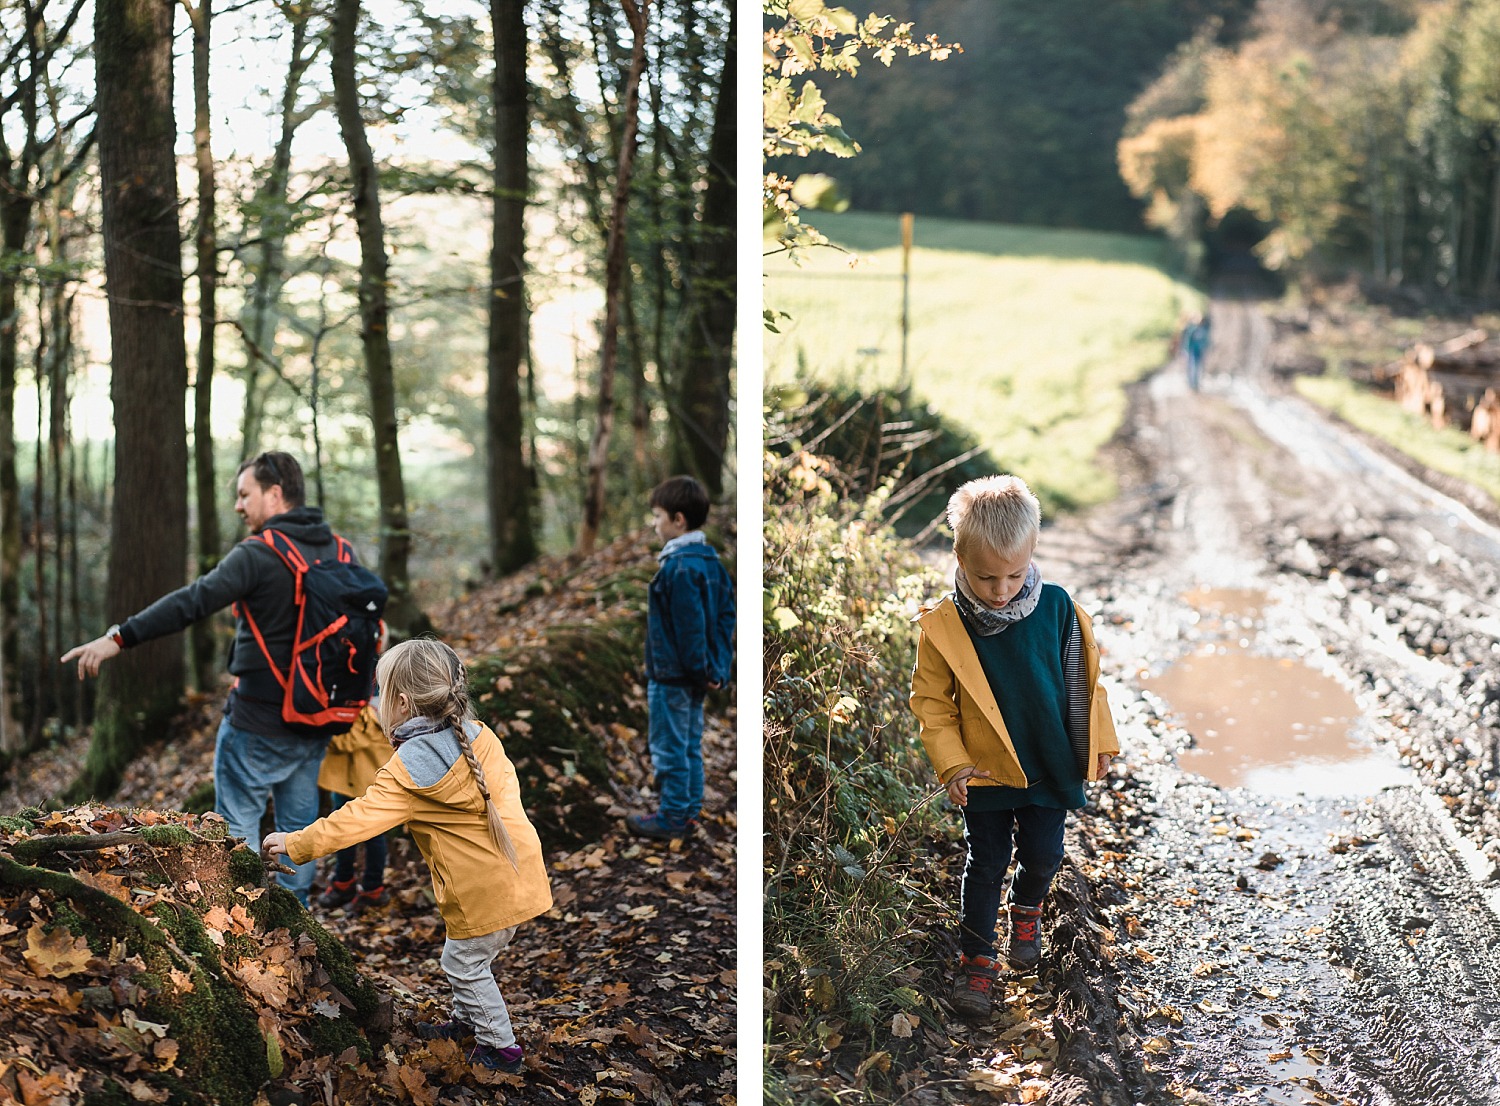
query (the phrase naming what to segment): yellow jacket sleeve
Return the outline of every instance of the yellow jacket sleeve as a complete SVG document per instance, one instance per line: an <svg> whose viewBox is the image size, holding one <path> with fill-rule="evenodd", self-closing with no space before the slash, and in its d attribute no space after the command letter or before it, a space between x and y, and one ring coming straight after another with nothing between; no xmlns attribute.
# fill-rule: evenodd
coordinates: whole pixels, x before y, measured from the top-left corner
<svg viewBox="0 0 1500 1106"><path fill-rule="evenodd" d="M292 862L300 864L372 838L408 821L412 812L411 796L388 767L380 770L374 782L364 794L303 829L289 835L285 843Z"/></svg>
<svg viewBox="0 0 1500 1106"><path fill-rule="evenodd" d="M940 782L944 782L959 768L974 766L975 760L964 745L960 725L957 680L950 666L924 632L919 632L916 664L913 672L910 705L919 723L919 735Z"/></svg>

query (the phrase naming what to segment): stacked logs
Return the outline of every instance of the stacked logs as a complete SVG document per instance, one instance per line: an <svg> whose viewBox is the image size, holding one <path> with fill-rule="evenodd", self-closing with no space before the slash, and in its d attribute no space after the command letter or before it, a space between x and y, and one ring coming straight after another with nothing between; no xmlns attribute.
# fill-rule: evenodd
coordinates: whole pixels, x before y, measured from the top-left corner
<svg viewBox="0 0 1500 1106"><path fill-rule="evenodd" d="M1437 345L1418 343L1400 361L1395 382L1395 398L1406 409L1429 420L1433 426L1465 430L1492 450L1500 452L1500 340L1491 340L1487 332L1477 328Z"/></svg>

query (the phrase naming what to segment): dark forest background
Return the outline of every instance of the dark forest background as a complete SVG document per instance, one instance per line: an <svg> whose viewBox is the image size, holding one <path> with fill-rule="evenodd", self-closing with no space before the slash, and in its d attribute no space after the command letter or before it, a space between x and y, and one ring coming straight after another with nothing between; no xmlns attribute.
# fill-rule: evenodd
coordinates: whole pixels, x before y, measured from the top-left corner
<svg viewBox="0 0 1500 1106"><path fill-rule="evenodd" d="M1114 147L1125 127L1127 106L1157 75L1174 50L1209 20L1220 20L1225 38L1240 34L1255 4L1246 0L894 0L881 8L897 19L915 23L917 33L960 43L964 50L936 64L913 61L891 65L865 64L855 80L821 80L830 109L863 149L855 159L812 158L807 167L835 174L854 208L1046 226L1140 231L1142 207L1119 178Z"/></svg>

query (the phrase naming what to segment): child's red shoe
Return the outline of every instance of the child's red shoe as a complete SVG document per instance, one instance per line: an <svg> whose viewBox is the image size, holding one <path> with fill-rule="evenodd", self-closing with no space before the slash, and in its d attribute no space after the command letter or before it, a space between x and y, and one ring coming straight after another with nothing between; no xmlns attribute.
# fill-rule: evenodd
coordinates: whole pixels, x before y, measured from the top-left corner
<svg viewBox="0 0 1500 1106"><path fill-rule="evenodd" d="M318 897L318 905L326 909L334 909L345 905L355 899L358 893L356 879L352 878L347 881L332 880L327 890Z"/></svg>
<svg viewBox="0 0 1500 1106"><path fill-rule="evenodd" d="M366 890L360 890L352 899L349 906L350 912L357 913L368 908L386 905L390 900L390 895L386 887L383 885L377 888Z"/></svg>
<svg viewBox="0 0 1500 1106"><path fill-rule="evenodd" d="M1040 907L1031 907L1012 904L1009 908L1011 932L1007 957L1009 965L1015 969L1025 971L1034 969L1040 961L1039 920L1042 912Z"/></svg>
<svg viewBox="0 0 1500 1106"><path fill-rule="evenodd" d="M982 1018L990 1015L993 985L998 977L998 968L993 958L982 956L970 957L964 954L960 959L959 973L952 990L951 1001L956 1013L965 1018Z"/></svg>

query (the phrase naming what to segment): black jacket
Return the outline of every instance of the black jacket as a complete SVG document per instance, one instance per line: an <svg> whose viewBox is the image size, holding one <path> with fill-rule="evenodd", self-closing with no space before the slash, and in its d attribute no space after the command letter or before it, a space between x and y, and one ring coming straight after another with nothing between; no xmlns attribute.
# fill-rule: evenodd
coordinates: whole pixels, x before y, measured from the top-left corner
<svg viewBox="0 0 1500 1106"><path fill-rule="evenodd" d="M239 678L237 695L264 704L279 704L283 693L250 629L245 613L248 607L279 669L287 671L296 627L293 575L276 553L259 541L244 540L235 545L217 566L192 583L165 596L120 624L120 633L126 648L180 631L231 604L240 603L228 669ZM319 508L303 506L268 519L263 528L279 530L295 542L308 560L333 558L337 551L336 541ZM251 711L259 725L241 726L245 718L237 707L231 723L264 734L275 725L262 711ZM272 718L279 723L279 705Z"/></svg>

